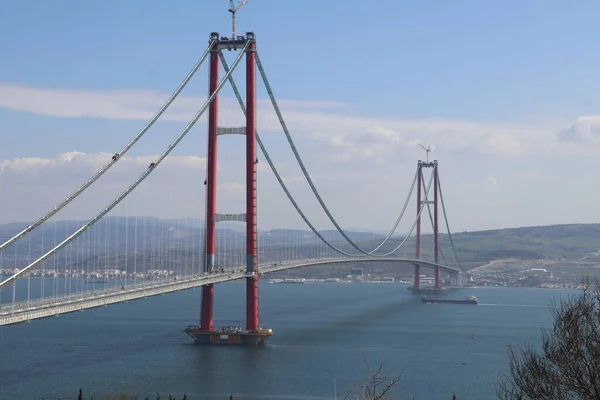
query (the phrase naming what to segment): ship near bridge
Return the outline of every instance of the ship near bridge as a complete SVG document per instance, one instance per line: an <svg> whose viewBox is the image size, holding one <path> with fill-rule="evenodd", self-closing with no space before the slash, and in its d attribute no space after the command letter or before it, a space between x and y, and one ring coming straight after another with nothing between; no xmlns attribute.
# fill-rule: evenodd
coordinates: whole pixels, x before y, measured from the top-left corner
<svg viewBox="0 0 600 400"><path fill-rule="evenodd" d="M428 298L425 296L421 299L423 303L438 304L459 304L478 305L478 298L474 294L464 299L448 299L432 298Z"/></svg>

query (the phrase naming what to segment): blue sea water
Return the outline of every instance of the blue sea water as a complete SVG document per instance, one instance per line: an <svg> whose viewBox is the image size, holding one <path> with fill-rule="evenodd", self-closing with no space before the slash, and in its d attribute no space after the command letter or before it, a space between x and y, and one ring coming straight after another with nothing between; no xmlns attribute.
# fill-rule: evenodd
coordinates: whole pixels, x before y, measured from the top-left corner
<svg viewBox="0 0 600 400"><path fill-rule="evenodd" d="M365 361L375 367L383 362L383 374L390 377L402 376L393 393L393 399L450 399L455 392L459 400L494 399L494 383L507 368L507 345L539 344L541 328L551 326L552 318L549 308L552 298L570 295L572 291L507 288L453 289L447 296L459 298L474 294L481 300L478 306L424 304L403 285L367 284L312 284L298 285L260 284L261 325L276 331L267 345L262 347L198 346L181 331L186 325L197 323L199 318L200 290L191 290L13 326L0 327L0 399L74 399L80 386L86 394L95 396L124 391L141 395L161 393L165 399L170 393L179 398L186 393L190 399L227 399L231 393L236 399L333 399L335 386L339 399L366 377ZM245 284L236 282L215 286L215 325L244 325Z"/></svg>

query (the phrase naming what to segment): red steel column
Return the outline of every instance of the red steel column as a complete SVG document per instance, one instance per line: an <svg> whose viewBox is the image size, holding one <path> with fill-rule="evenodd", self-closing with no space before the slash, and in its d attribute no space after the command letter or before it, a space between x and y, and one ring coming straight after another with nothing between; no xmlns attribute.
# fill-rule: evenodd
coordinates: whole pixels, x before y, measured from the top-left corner
<svg viewBox="0 0 600 400"><path fill-rule="evenodd" d="M246 329L250 331L257 331L259 326L258 283L257 224L256 206L257 208L256 163L256 66L255 54L256 46L253 40L246 53L246 102L247 106L246 121L246 214L247 256L247 273L254 274L246 278L247 295L246 300Z"/></svg>
<svg viewBox="0 0 600 400"><path fill-rule="evenodd" d="M418 216L421 209L422 176L422 172L421 161L418 161L417 184L417 214ZM417 219L416 232L416 259L420 259L421 233L421 220L420 215ZM420 265L416 264L415 263L414 284L413 289L420 289Z"/></svg>
<svg viewBox="0 0 600 400"><path fill-rule="evenodd" d="M206 272L212 272L214 265L216 238L216 230L214 216L216 212L217 160L217 138L218 108L218 96L215 96L213 102L209 105L208 129L207 189L206 226L205 238L206 242L205 249L205 263ZM209 331L213 329L213 296L214 290L213 283L202 287L202 296L201 319L200 326L202 330ZM218 43L215 42L210 58L209 96L213 94L216 90L219 82L218 76L219 68L219 54Z"/></svg>
<svg viewBox="0 0 600 400"><path fill-rule="evenodd" d="M437 161L434 161L433 174L434 172L434 260L436 264L438 264L439 258L439 234L438 211L438 166ZM435 284L435 288L438 289L440 288L440 271L439 266L435 266L434 272Z"/></svg>

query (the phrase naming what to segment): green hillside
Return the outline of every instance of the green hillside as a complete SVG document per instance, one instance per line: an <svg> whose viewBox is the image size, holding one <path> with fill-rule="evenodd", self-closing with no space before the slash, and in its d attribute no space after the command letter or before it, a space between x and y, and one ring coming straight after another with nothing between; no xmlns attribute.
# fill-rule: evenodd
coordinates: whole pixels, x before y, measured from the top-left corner
<svg viewBox="0 0 600 400"><path fill-rule="evenodd" d="M600 250L600 224L570 224L566 225L558 225L516 228L473 232L461 232L452 236L460 259L468 263L487 262L495 259L504 258L533 259L557 259L569 261L578 260Z"/></svg>

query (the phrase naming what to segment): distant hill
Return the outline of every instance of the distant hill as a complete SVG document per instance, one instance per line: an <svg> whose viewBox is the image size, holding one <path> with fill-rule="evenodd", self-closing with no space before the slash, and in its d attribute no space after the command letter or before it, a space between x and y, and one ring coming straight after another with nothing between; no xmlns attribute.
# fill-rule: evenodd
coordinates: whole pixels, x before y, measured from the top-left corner
<svg viewBox="0 0 600 400"><path fill-rule="evenodd" d="M452 235L456 247L461 259L467 262L487 262L495 259L504 258L531 259L555 259L570 261L578 260L592 255L600 250L600 224L568 224L566 225L559 225L513 228L472 232L461 232Z"/></svg>
<svg viewBox="0 0 600 400"><path fill-rule="evenodd" d="M498 259L512 258L528 260L553 259L575 260L600 258L600 224L570 224L454 233L452 237L461 263L470 268ZM76 244L80 257L92 257L96 260L110 254L118 259L115 254L144 250L148 258L165 257L156 253L167 248L183 257L192 252L197 253L202 248L204 240L204 222L196 219L165 220L149 217L108 217L98 222L94 227L84 234ZM28 259L33 259L63 240L80 226L82 222L72 221L59 221L36 229L30 239L24 238L17 247L17 266L26 264ZM277 253L293 245L299 247L300 257L316 256L314 248L319 239L309 230L276 229L259 233L260 250L264 254ZM233 246L244 242L245 233L238 224L219 223L217 234L222 246ZM385 235L367 232L348 232L348 236L367 250L373 249L384 239ZM26 223L0 224L0 242L4 242L25 227ZM440 235L440 246L447 263L453 265L453 256L448 235ZM433 251L433 235L424 235L422 239L422 256L431 259ZM319 232L328 240L341 246L344 240L337 231L327 230ZM415 237L409 237L401 251L401 256L414 257ZM5 267L13 267L15 250L5 250L2 256ZM380 251L392 251L400 242L403 237L393 237ZM65 253L62 257L66 260L74 255Z"/></svg>

